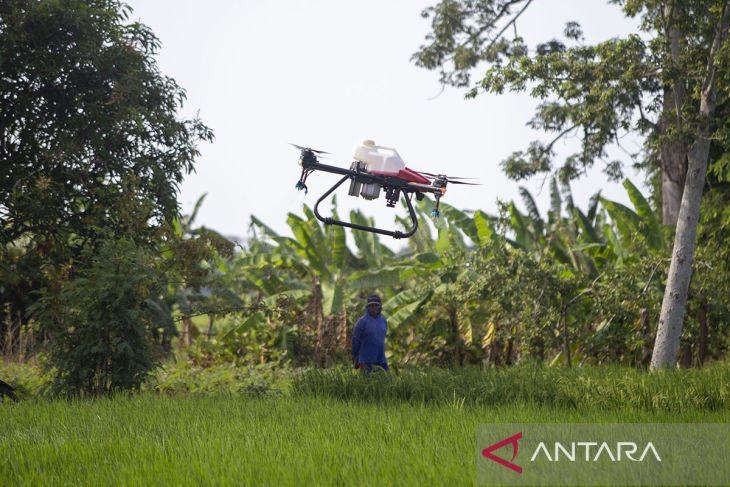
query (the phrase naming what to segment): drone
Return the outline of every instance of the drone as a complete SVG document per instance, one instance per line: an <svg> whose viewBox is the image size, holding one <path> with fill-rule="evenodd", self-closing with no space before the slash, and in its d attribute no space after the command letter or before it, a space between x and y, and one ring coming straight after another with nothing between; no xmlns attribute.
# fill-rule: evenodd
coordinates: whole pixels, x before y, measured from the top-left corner
<svg viewBox="0 0 730 487"><path fill-rule="evenodd" d="M408 169L395 149L376 145L373 140L364 140L355 145L354 159L349 169L320 163L318 156L329 154L328 152L290 144L300 150L299 164L302 168L301 176L295 187L300 190L308 191L306 180L315 171L322 171L344 176L318 199L314 207L315 217L326 225L335 225L390 236L396 239L408 238L416 233L418 226L418 220L411 201L414 195L417 201L422 201L428 192L435 198L435 207L431 213L431 217L438 218L440 199L446 194L447 184L480 185L476 183L461 181L473 178L449 177L444 174L436 174ZM386 201L386 206L393 208L403 195L411 220L411 228L403 232L396 230L389 230L347 222L328 217L322 217L318 209L319 204L349 179L350 183L348 194L355 197L361 197L367 200L378 199L382 193Z"/></svg>

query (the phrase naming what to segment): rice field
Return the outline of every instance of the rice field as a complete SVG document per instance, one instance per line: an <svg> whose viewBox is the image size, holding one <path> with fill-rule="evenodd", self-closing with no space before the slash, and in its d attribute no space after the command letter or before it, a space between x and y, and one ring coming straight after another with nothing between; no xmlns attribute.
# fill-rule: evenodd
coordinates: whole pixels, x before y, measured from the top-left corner
<svg viewBox="0 0 730 487"><path fill-rule="evenodd" d="M576 400L563 403L556 389L533 392L532 399L523 395L532 387L539 387L540 375L535 372L515 371L496 379L485 373L434 371L426 374L404 373L397 377L368 379L342 371L312 372L299 377L282 393L257 395L245 394L157 394L152 392L92 400L27 400L16 404L0 403L0 484L9 485L469 485L475 482L474 442L477 424L501 422L730 422L730 412L724 392L727 369L695 372L694 397L705 380L707 395L703 402L688 402L675 375L643 377L646 393L661 397L662 401L621 402L620 372L572 372L595 386L577 386L582 395L591 390L603 396L613 389L614 404ZM503 386L518 379L512 374L534 374L534 381L512 386L524 394L496 401L467 395ZM482 383L465 390L475 377L483 377ZM546 369L546 383L556 381ZM639 389L628 391L640 395Z"/></svg>

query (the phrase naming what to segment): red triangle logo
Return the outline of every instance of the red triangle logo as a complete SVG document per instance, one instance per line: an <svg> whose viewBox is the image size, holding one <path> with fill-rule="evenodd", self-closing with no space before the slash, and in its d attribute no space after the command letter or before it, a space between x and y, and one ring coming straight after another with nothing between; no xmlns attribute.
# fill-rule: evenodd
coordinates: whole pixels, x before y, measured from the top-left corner
<svg viewBox="0 0 730 487"><path fill-rule="evenodd" d="M523 436L522 431L512 436L490 446L482 450L482 455L491 460L520 474L522 473L522 468L512 462L515 458L518 452L518 442ZM513 448L513 452L511 461L506 460L491 453L509 444L511 444Z"/></svg>

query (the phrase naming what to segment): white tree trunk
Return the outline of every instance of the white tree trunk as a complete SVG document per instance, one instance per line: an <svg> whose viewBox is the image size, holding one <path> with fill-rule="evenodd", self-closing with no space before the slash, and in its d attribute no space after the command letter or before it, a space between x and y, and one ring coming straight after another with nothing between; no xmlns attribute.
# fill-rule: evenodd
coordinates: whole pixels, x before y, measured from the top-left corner
<svg viewBox="0 0 730 487"><path fill-rule="evenodd" d="M702 86L700 108L701 121L697 129L697 136L688 153L688 169L678 219L671 261L650 368L655 369L674 367L676 363L691 275L696 236L697 225L699 220L700 204L707 168L710 146L711 124L716 105L716 89L715 85L717 54L726 35L728 27L728 10L726 5L723 11L709 57L707 72Z"/></svg>

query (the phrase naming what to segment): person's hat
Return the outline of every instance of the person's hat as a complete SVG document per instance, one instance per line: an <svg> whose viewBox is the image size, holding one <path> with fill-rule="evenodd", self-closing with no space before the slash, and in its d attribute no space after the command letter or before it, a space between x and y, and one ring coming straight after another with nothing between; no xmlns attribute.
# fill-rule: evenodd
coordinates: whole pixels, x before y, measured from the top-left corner
<svg viewBox="0 0 730 487"><path fill-rule="evenodd" d="M381 300L379 296L375 295L372 295L368 298L367 305L376 304L381 305Z"/></svg>

